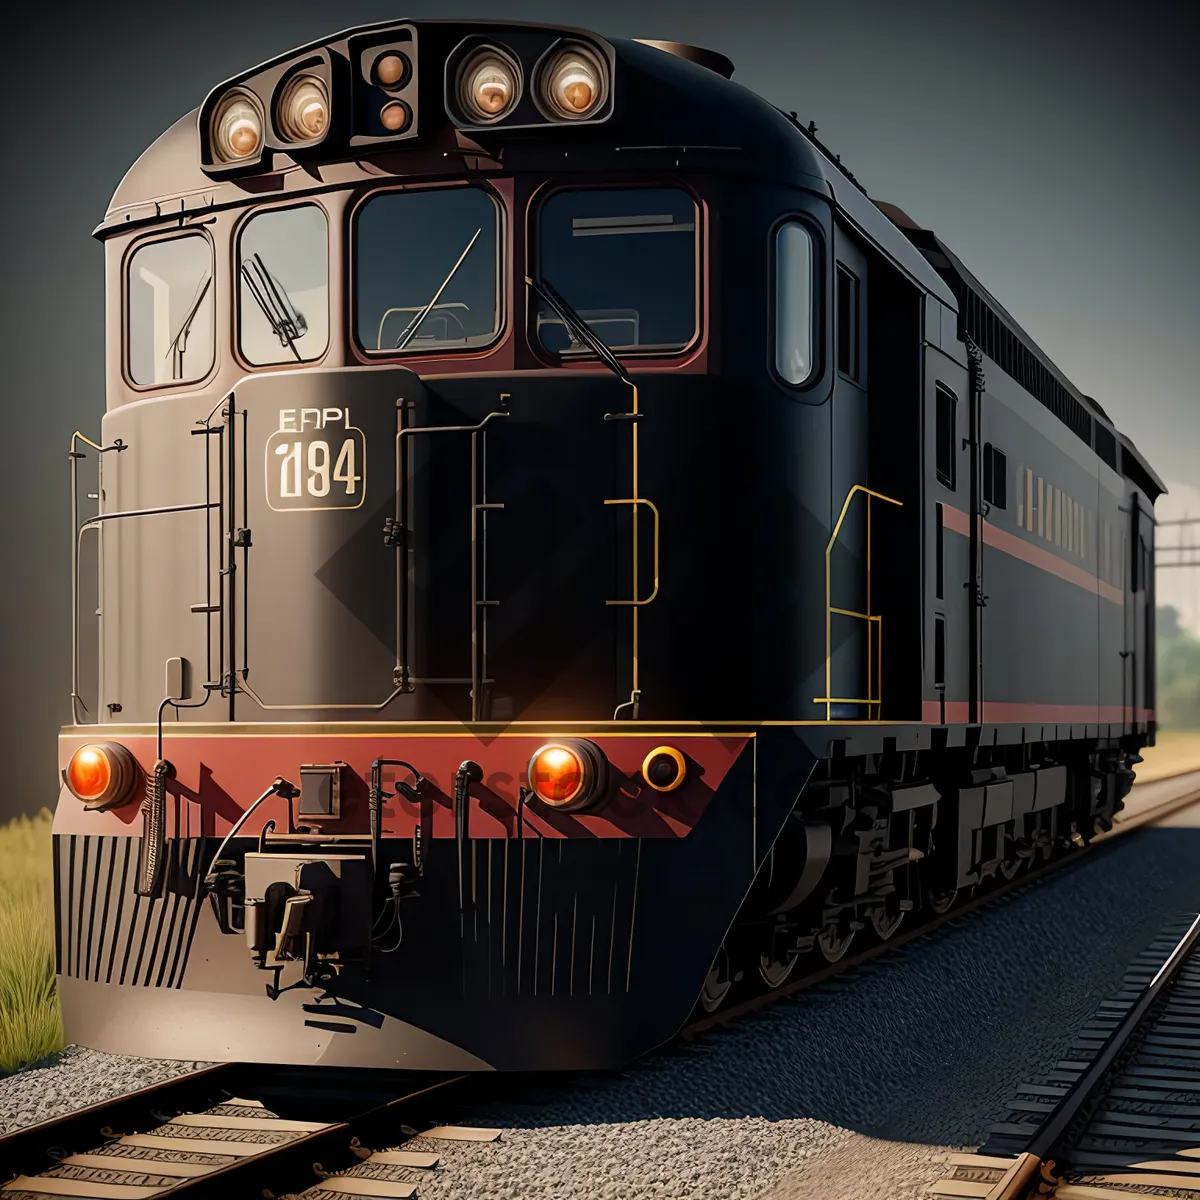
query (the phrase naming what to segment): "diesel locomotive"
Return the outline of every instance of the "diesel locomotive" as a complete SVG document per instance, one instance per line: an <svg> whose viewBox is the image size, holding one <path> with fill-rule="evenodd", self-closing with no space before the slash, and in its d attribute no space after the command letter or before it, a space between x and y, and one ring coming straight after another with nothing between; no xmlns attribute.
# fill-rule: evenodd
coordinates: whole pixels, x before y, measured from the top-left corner
<svg viewBox="0 0 1200 1200"><path fill-rule="evenodd" d="M868 194L804 124L731 80L732 63L715 52L535 24L403 20L363 26L299 48L227 80L148 148L123 179L99 228L106 261L106 410L99 434L71 438L74 637L70 724L62 729L55 834L58 982L69 1040L109 1051L176 1058L443 1070L537 1070L618 1066L670 1038L686 1021L897 930L1052 856L1071 853L1113 822L1154 726L1153 505L1164 484L1096 401L1077 390L934 232Z"/></svg>

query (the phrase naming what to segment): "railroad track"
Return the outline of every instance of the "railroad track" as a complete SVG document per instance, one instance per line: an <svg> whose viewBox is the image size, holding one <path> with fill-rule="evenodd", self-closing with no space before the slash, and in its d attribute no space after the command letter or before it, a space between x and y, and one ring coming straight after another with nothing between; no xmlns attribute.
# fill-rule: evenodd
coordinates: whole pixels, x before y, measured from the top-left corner
<svg viewBox="0 0 1200 1200"><path fill-rule="evenodd" d="M1102 1005L1043 1080L1024 1085L977 1154L952 1155L950 1175L930 1188L930 1195L952 1200L1024 1200L1028 1197L1055 1197L1059 1200L1167 1200L1181 1196L1200 1197L1200 916L1188 924L1169 928L1134 961L1118 994Z"/></svg>
<svg viewBox="0 0 1200 1200"><path fill-rule="evenodd" d="M49 1196L110 1200L135 1200L158 1195L198 1200L305 1195L306 1200L327 1200L331 1197L415 1197L443 1151L454 1142L495 1140L500 1131L431 1123L434 1110L443 1116L467 1109L496 1081L494 1076L440 1076L361 1073L272 1068L265 1084L263 1067L227 1063L0 1137L0 1180L0 1200L45 1200ZM683 1032L685 1039L812 986L1035 882L1042 875L1084 857L1053 861L996 885L949 912L796 981L690 1024ZM1100 844L1200 799L1200 772L1155 784L1162 795L1129 811ZM979 1190L941 1195L991 1196ZM1197 1000L1197 1035L1200 1040L1200 1004ZM259 1099L243 1099L246 1089Z"/></svg>
<svg viewBox="0 0 1200 1200"><path fill-rule="evenodd" d="M405 1088L340 1072L328 1078L300 1072L280 1072L277 1105L241 1098L236 1091L249 1080L249 1067L230 1063L0 1138L0 1163L17 1177L0 1186L2 1200L45 1200L49 1197L127 1200L166 1196L198 1200L306 1194L316 1200L338 1197L416 1197L422 1176L436 1167L445 1143L496 1140L500 1131L457 1126L434 1126L417 1131L409 1122L425 1124L432 1108L457 1108L470 1102L479 1080L468 1076L418 1077ZM278 1114L308 1103L313 1110L328 1109L332 1099L354 1111L341 1119L300 1120ZM253 1090L270 1101L273 1088L257 1067Z"/></svg>

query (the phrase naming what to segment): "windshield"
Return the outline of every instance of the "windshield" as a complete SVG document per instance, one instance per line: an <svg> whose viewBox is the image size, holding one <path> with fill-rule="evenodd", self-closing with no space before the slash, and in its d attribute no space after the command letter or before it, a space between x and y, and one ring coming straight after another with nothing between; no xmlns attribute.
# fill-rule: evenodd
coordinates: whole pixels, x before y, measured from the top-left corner
<svg viewBox="0 0 1200 1200"><path fill-rule="evenodd" d="M355 244L355 331L360 348L370 354L425 353L485 346L494 339L500 325L498 294L498 248L499 208L489 194L475 187L377 194L366 202L357 216Z"/></svg>
<svg viewBox="0 0 1200 1200"><path fill-rule="evenodd" d="M194 234L142 245L129 260L127 292L128 375L134 384L144 386L201 379L208 374L214 360L212 248L206 237Z"/></svg>
<svg viewBox="0 0 1200 1200"><path fill-rule="evenodd" d="M695 202L680 189L600 189L563 191L552 196L541 209L538 274L553 286L605 344L621 352L676 352L694 339L697 328L697 251ZM555 353L588 352L553 308L543 302L538 306L536 334L544 347Z"/></svg>
<svg viewBox="0 0 1200 1200"><path fill-rule="evenodd" d="M299 207L265 211L252 218L243 228L238 245L240 302L239 307L239 342L243 357L254 366L314 360L324 354L329 342L327 222L324 212L311 204Z"/></svg>

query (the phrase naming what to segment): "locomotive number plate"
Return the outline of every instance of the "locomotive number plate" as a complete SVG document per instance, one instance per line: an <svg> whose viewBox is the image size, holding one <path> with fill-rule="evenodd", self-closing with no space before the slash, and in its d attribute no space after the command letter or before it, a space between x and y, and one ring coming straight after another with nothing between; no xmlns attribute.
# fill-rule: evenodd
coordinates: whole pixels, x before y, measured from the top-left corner
<svg viewBox="0 0 1200 1200"><path fill-rule="evenodd" d="M265 455L265 487L269 506L275 511L347 509L359 508L366 500L366 449L364 432L351 424L349 408L300 408L279 410L279 428L267 439Z"/></svg>

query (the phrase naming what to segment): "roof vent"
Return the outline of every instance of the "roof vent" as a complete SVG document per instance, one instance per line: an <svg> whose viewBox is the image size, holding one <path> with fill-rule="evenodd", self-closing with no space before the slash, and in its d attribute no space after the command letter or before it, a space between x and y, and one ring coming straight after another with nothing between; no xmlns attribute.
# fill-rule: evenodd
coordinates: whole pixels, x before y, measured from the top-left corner
<svg viewBox="0 0 1200 1200"><path fill-rule="evenodd" d="M680 58L688 60L715 72L725 78L731 78L734 70L734 64L729 58L717 52L686 44L670 41L635 39L638 43L656 48Z"/></svg>

